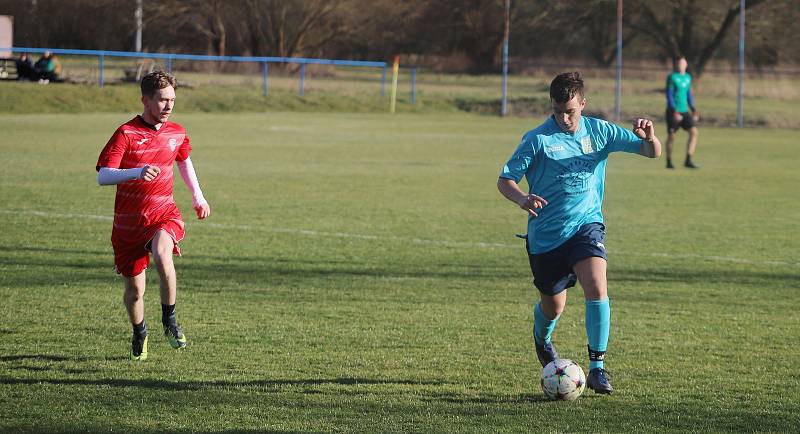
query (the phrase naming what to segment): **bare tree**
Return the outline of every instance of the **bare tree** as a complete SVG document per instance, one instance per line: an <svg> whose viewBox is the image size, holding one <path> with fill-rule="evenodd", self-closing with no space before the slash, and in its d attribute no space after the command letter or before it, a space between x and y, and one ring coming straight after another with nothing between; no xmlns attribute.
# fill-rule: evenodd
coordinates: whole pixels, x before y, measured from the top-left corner
<svg viewBox="0 0 800 434"><path fill-rule="evenodd" d="M330 41L346 32L347 28L345 20L336 20L335 14L345 2L341 0L307 0L300 2L293 0L246 0L243 7L246 12L246 21L245 25L248 34L244 39L249 42L251 55L269 55L283 57L291 57L301 53L316 53Z"/></svg>
<svg viewBox="0 0 800 434"><path fill-rule="evenodd" d="M155 28L154 24L158 23L167 24L173 29L188 28L204 37L206 41L206 50L207 54L226 55L227 36L225 22L226 11L230 4L224 0L161 0L157 2L146 2L145 14L145 22Z"/></svg>
<svg viewBox="0 0 800 434"><path fill-rule="evenodd" d="M474 69L478 72L485 70L496 70L499 66L499 56L502 48L503 32L503 2L499 0L478 0L476 1L456 1L452 8L453 18L452 23L460 28L460 41L456 44L472 61Z"/></svg>
<svg viewBox="0 0 800 434"><path fill-rule="evenodd" d="M503 0L146 0L144 42L149 50L219 54L389 59L394 54L409 55L410 59L447 64L442 58L467 59L470 72L499 71L503 29ZM627 60L662 60L686 55L696 76L701 75L713 59L736 60L737 48L735 37L740 0L626 0L624 38ZM510 46L514 60L587 62L592 60L606 66L615 60L614 0L512 0ZM15 16L15 46L130 50L135 30L133 0L0 0L0 13ZM793 65L800 61L800 11L795 0L747 0L748 20L747 60L751 66ZM458 60L444 68L461 68Z"/></svg>
<svg viewBox="0 0 800 434"><path fill-rule="evenodd" d="M616 46L617 42L616 25L617 20L616 13L616 6L617 0L589 0L583 7L582 11L573 19L586 33L586 55L602 66L609 66L616 58ZM627 46L640 32L636 29L626 25L623 19L623 46Z"/></svg>
<svg viewBox="0 0 800 434"><path fill-rule="evenodd" d="M740 2L736 0L727 0L709 1L701 3L693 0L673 0L656 3L640 0L635 3L638 19L633 22L632 27L646 35L659 47L663 56L674 59L682 56L686 57L693 69L695 76L700 77L709 61L714 57L727 33L740 13ZM763 0L747 0L746 9L754 7L763 2Z"/></svg>
<svg viewBox="0 0 800 434"><path fill-rule="evenodd" d="M504 0L428 0L422 2L423 10L419 17L417 38L426 38L429 51L439 52L439 54L463 53L471 62L470 71L479 73L499 70L503 40ZM511 40L531 42L543 35L534 34L554 10L561 8L561 3L541 0L512 1L511 8Z"/></svg>

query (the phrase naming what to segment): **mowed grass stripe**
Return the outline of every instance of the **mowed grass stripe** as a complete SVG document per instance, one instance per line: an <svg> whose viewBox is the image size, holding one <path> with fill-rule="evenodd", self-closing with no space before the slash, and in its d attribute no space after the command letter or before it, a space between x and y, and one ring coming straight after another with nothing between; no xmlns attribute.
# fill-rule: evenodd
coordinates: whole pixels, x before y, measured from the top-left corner
<svg viewBox="0 0 800 434"><path fill-rule="evenodd" d="M509 244L482 242L457 242L445 240L406 238L394 236L384 236L338 232L323 232L310 229L300 229L265 227L246 225L232 225L206 222L196 227L201 230L236 230L248 232L264 232L313 237L330 237L379 242L394 241L407 243L461 248L488 249L500 248L519 249L520 243ZM799 267L800 263L793 263L782 261L760 261L747 258L741 258L721 256L706 256L695 254L672 254L653 252L625 252L613 251L613 255L624 255L656 258L713 261L746 264L756 263L766 265ZM27 210L0 210L0 213L24 216L29 215L44 218L63 219L61 218L111 221L114 217L108 216L77 214L64 214Z"/></svg>

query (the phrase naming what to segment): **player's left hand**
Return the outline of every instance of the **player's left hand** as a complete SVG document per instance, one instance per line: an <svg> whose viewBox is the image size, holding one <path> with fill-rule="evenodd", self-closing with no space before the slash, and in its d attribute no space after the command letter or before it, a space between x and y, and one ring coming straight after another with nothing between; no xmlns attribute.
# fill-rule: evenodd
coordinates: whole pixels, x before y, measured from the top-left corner
<svg viewBox="0 0 800 434"><path fill-rule="evenodd" d="M639 119L634 120L632 129L635 135L641 139L645 139L649 140L654 138L655 134L653 122L647 119L637 118Z"/></svg>
<svg viewBox="0 0 800 434"><path fill-rule="evenodd" d="M206 201L202 201L202 202L194 204L194 209L196 213L198 219L202 220L206 218L210 215L211 211L210 206Z"/></svg>

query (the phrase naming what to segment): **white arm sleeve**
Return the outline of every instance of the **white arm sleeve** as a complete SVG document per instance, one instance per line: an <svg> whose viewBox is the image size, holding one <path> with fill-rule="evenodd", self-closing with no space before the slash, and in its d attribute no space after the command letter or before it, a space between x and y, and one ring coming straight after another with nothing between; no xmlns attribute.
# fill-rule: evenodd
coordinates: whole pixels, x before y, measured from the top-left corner
<svg viewBox="0 0 800 434"><path fill-rule="evenodd" d="M97 179L98 185L113 185L140 178L144 169L144 168L119 169L115 168L101 167L98 173Z"/></svg>
<svg viewBox="0 0 800 434"><path fill-rule="evenodd" d="M176 162L180 173L191 193L193 198L193 205L195 206L207 203L201 190L197 176L190 158L185 159L187 160Z"/></svg>

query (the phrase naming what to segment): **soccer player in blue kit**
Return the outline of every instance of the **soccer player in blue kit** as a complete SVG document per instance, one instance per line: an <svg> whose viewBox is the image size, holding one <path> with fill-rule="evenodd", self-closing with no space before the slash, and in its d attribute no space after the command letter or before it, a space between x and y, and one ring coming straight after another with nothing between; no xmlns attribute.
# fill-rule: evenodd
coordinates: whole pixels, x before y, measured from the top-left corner
<svg viewBox="0 0 800 434"><path fill-rule="evenodd" d="M608 394L614 392L603 367L610 331L610 306L607 293L605 229L601 206L603 201L606 163L610 153L620 151L656 158L661 155L661 144L655 133L652 121L636 118L631 131L600 119L581 116L586 104L583 81L579 71L557 75L550 85L550 96L553 113L543 124L525 134L520 144L500 173L497 185L500 192L528 213L527 253L534 278L533 282L540 294L540 301L534 308L534 340L537 356L543 367L559 357L550 338L566 303L568 289L579 281L584 292L586 312L585 323L588 340L589 368L586 385L597 393ZM524 175L530 190L526 194L518 185Z"/></svg>

